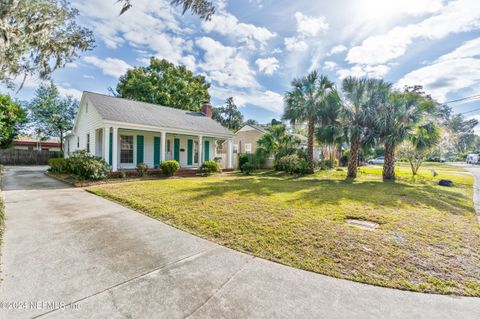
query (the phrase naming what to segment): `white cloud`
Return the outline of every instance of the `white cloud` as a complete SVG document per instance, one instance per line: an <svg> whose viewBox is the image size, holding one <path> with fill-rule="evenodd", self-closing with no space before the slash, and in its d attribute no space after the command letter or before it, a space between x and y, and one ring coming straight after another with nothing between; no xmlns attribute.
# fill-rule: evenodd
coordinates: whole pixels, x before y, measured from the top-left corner
<svg viewBox="0 0 480 319"><path fill-rule="evenodd" d="M323 69L325 69L327 71L332 71L336 69L337 69L338 66L337 63L336 63L332 61L325 61L324 64Z"/></svg>
<svg viewBox="0 0 480 319"><path fill-rule="evenodd" d="M260 86L255 77L255 71L251 69L247 60L240 55L236 48L225 46L221 43L209 37L203 37L196 40L195 43L198 47L205 51L203 58L203 62L198 67L207 73L206 74L208 80L217 82L219 85L223 86L227 85L242 88L254 88Z"/></svg>
<svg viewBox="0 0 480 319"><path fill-rule="evenodd" d="M65 67L68 68L78 68L78 64L74 62L69 62L71 63L66 63Z"/></svg>
<svg viewBox="0 0 480 319"><path fill-rule="evenodd" d="M328 55L333 55L341 53L347 50L347 47L343 45L337 45L333 47L330 51Z"/></svg>
<svg viewBox="0 0 480 319"><path fill-rule="evenodd" d="M303 14L297 11L295 14L295 16L297 23L297 32L302 35L306 36L310 36L314 37L321 31L327 31L329 26L324 16L316 17L310 17Z"/></svg>
<svg viewBox="0 0 480 319"><path fill-rule="evenodd" d="M350 68L339 69L336 73L339 78L342 79L349 76L360 77L366 76L372 78L382 78L387 74L390 69L390 67L386 65L378 65L374 66L366 65L356 65Z"/></svg>
<svg viewBox="0 0 480 319"><path fill-rule="evenodd" d="M259 27L252 24L242 23L233 15L224 11L225 12L218 12L212 16L211 20L203 22L202 25L203 30L207 32L216 32L222 35L227 35L235 37L240 41L247 44L248 46L255 47L254 41L258 41L262 46L267 46L267 41L276 36L276 34L264 27Z"/></svg>
<svg viewBox="0 0 480 319"><path fill-rule="evenodd" d="M369 37L363 41L361 45L351 48L348 53L346 60L350 63L375 65L376 64L383 64L399 57L405 54L409 46L416 40L424 39L427 40L437 40L445 37L453 33L470 31L480 27L480 2L476 0L458 0L456 1L451 1L436 14L418 23L405 26L395 27L386 34L373 36Z"/></svg>
<svg viewBox="0 0 480 319"><path fill-rule="evenodd" d="M88 79L94 79L95 77L94 76L85 74L84 76L83 74L83 78Z"/></svg>
<svg viewBox="0 0 480 319"><path fill-rule="evenodd" d="M280 116L283 111L283 96L275 92L268 90L251 89L245 90L233 90L229 88L225 88L213 87L210 91L213 97L223 100L230 96L233 96L237 105L240 107L247 105L247 104L256 106L272 112Z"/></svg>
<svg viewBox="0 0 480 319"><path fill-rule="evenodd" d="M71 96L77 99L81 99L82 93L82 91L76 89L71 87L65 87L58 85L57 86L58 90L61 96Z"/></svg>
<svg viewBox="0 0 480 319"><path fill-rule="evenodd" d="M274 57L270 57L268 58L260 58L255 61L255 63L258 67L259 71L269 75L273 74L279 67L279 61Z"/></svg>
<svg viewBox="0 0 480 319"><path fill-rule="evenodd" d="M423 85L426 91L439 101L446 101L448 94L465 90L477 93L480 88L480 59L471 57L475 56L479 53L475 47L476 39L465 43L455 50L442 56L430 65L422 67L407 74L397 82L397 86L401 88L406 85Z"/></svg>
<svg viewBox="0 0 480 319"><path fill-rule="evenodd" d="M452 59L464 58L473 57L479 57L480 55L480 37L478 38L464 42L462 45L450 53L444 55L440 57L437 61L444 61Z"/></svg>
<svg viewBox="0 0 480 319"><path fill-rule="evenodd" d="M101 69L103 74L111 76L118 79L121 75L125 74L128 69L133 67L124 61L120 59L112 58L108 57L104 59L104 60L94 56L86 56L83 60L88 63L93 65Z"/></svg>
<svg viewBox="0 0 480 319"><path fill-rule="evenodd" d="M306 51L308 48L308 46L306 42L295 37L286 37L288 38L284 38L284 42L285 46L288 51Z"/></svg>

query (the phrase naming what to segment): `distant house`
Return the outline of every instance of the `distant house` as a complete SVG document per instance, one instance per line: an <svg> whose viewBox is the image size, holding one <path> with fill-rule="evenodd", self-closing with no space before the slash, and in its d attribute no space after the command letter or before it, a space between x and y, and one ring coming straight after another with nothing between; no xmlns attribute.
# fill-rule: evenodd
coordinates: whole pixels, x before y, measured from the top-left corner
<svg viewBox="0 0 480 319"><path fill-rule="evenodd" d="M233 138L234 148L234 153L255 153L257 146L257 141L263 136L266 131L265 129L259 126L255 125L246 124L239 130L235 134Z"/></svg>
<svg viewBox="0 0 480 319"><path fill-rule="evenodd" d="M216 141L227 141L227 150L223 168L231 168L233 159L233 133L228 130L212 119L212 106L207 103L202 106L202 112L194 112L163 106L120 98L85 91L82 96L79 109L72 132L66 137L64 150L66 158L73 151L81 149L85 150L91 154L101 157L111 165L112 171L135 168L138 163L145 163L152 167L157 167L164 160L175 160L179 162L182 168L199 168L204 161L216 158Z"/></svg>
<svg viewBox="0 0 480 319"><path fill-rule="evenodd" d="M57 152L61 151L61 145L59 141L52 139L46 140L36 139L28 137L19 137L13 141L13 148L21 150L29 150L31 151L36 150L41 151L39 150L53 151Z"/></svg>

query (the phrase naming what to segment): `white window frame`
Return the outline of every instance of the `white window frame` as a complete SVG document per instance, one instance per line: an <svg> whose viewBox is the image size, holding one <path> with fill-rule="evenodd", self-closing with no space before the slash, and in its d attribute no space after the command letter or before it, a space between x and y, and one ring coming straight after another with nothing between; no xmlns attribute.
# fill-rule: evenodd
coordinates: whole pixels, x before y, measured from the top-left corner
<svg viewBox="0 0 480 319"><path fill-rule="evenodd" d="M250 143L245 143L244 146L245 150L245 153L252 153L252 144Z"/></svg>
<svg viewBox="0 0 480 319"><path fill-rule="evenodd" d="M120 164L123 164L130 165L134 164L136 159L135 148L135 135L133 134L127 134L121 133L123 134L119 134L119 158ZM121 157L122 149L122 137L131 137L132 139L132 161L130 162L122 162L122 155Z"/></svg>

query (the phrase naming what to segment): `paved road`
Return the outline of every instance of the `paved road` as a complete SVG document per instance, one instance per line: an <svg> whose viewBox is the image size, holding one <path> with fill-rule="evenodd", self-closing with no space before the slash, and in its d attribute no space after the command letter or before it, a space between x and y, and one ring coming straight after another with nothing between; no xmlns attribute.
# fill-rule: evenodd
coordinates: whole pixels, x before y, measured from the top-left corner
<svg viewBox="0 0 480 319"><path fill-rule="evenodd" d="M3 281L0 286L1 306L5 307L5 302L20 302L15 306L27 309L0 310L1 318L24 318L36 316L43 318L246 318L457 318L477 318L480 313L480 299L421 294L377 287L337 279L284 266L230 250L175 229L155 220L79 189L70 187L44 176L38 168L26 167L7 167L4 182L7 220L1 259ZM52 311L53 305L69 305Z"/></svg>

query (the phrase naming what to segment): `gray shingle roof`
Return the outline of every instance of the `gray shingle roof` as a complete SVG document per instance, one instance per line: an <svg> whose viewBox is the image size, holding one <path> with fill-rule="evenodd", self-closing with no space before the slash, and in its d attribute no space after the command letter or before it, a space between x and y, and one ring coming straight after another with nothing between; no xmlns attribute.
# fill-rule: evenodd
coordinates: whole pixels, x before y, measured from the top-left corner
<svg viewBox="0 0 480 319"><path fill-rule="evenodd" d="M85 91L83 94L89 99L104 120L108 120L136 124L152 126L197 132L207 134L232 135L232 132L220 125L219 123L200 112L194 112L142 102L109 96L101 94Z"/></svg>

